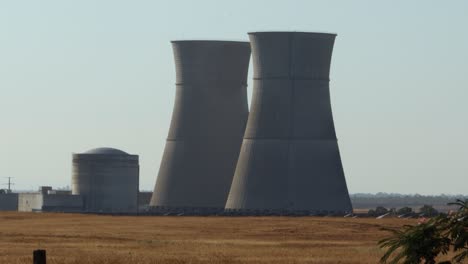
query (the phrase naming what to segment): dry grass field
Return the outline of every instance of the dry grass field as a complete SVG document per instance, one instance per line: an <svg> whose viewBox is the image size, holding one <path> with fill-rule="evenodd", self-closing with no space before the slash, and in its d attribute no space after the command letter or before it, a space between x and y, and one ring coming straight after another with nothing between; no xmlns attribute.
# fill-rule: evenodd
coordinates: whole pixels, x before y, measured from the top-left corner
<svg viewBox="0 0 468 264"><path fill-rule="evenodd" d="M181 263L337 263L377 263L382 253L375 242L388 234L381 227L396 227L405 224L414 224L417 220L383 219L368 219L300 217L139 217L82 215L76 214L59 214L3 212L0 216L0 263L32 263L32 250L40 248L47 249L48 263L72 264L93 263L99 264L109 263Z"/></svg>

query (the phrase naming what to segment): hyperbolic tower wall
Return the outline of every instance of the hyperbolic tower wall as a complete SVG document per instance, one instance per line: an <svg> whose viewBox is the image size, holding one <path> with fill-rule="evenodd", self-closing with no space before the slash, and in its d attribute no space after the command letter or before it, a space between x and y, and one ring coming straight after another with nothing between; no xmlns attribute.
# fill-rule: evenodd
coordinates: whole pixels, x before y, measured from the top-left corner
<svg viewBox="0 0 468 264"><path fill-rule="evenodd" d="M150 205L161 207L200 207L223 208L226 202L239 153L248 114L247 93L247 76L250 57L250 46L248 42L221 41L172 41L176 68L176 96L170 128L157 179Z"/></svg>
<svg viewBox="0 0 468 264"><path fill-rule="evenodd" d="M259 32L249 34L251 42L254 67L254 89L251 108L239 158L226 206L227 209L296 210L348 212L352 210L339 152L332 114L329 89L329 76L330 64L335 35L320 33L282 32Z"/></svg>

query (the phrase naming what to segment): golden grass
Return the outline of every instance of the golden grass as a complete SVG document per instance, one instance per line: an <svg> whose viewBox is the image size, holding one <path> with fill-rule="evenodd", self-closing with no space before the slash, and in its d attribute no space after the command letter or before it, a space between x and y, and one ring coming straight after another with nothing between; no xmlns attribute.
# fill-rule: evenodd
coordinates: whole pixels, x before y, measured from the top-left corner
<svg viewBox="0 0 468 264"><path fill-rule="evenodd" d="M383 252L376 244L378 240L388 235L381 227L396 227L406 224L414 224L417 220L391 219L363 219L316 217L149 217L105 216L70 214L44 214L4 212L0 214L0 263L32 263L32 250L40 248L47 249L48 263L72 264L93 263L99 264L142 263L171 263L176 264L189 263L193 264L204 263L218 264L225 263L369 263L376 264Z"/></svg>

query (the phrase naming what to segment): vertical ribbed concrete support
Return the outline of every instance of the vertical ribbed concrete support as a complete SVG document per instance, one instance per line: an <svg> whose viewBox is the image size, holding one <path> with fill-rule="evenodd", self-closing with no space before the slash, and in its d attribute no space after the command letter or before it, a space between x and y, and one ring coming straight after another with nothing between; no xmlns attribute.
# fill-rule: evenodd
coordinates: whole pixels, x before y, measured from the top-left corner
<svg viewBox="0 0 468 264"><path fill-rule="evenodd" d="M176 68L176 98L169 132L150 206L175 208L188 207L207 208L223 208L226 202L228 194L238 157L248 114L246 83L250 56L250 46L248 42L216 41L172 41Z"/></svg>
<svg viewBox="0 0 468 264"><path fill-rule="evenodd" d="M254 89L250 113L235 174L226 206L227 209L297 210L347 212L352 210L341 161L333 121L329 90L329 70L335 34L288 32L260 32L249 34L251 42L254 67Z"/></svg>

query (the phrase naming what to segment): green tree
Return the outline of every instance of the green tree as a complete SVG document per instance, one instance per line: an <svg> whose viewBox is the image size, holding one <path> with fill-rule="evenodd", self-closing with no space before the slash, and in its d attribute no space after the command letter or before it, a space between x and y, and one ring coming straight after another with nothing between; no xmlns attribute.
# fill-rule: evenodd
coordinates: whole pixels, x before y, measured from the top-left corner
<svg viewBox="0 0 468 264"><path fill-rule="evenodd" d="M394 264L398 263L411 264L425 263L426 264L435 264L438 256L447 254L452 249L456 254L452 261L455 263L461 263L468 258L468 201L457 200L454 204L459 206L459 210L455 213L447 215L442 215L429 219L422 218L418 225L413 226L405 225L401 230L385 229L393 233L393 235L378 242L381 248L387 248L386 252L382 257L380 263L389 263ZM441 263L452 263L449 260Z"/></svg>
<svg viewBox="0 0 468 264"><path fill-rule="evenodd" d="M439 214L439 213L433 206L429 205L423 205L425 206L421 207L419 211L425 215L423 216L430 217L435 216Z"/></svg>
<svg viewBox="0 0 468 264"><path fill-rule="evenodd" d="M411 207L404 207L402 208L401 208L397 210L397 214L401 215L408 214L412 213L413 211Z"/></svg>
<svg viewBox="0 0 468 264"><path fill-rule="evenodd" d="M390 230L393 234L393 236L379 241L380 247L388 247L387 251L381 259L381 263L389 263L394 264L398 263L411 264L421 263L423 261L427 264L435 264L435 258L441 253L445 254L448 252L450 245L450 240L443 235L443 230L440 229L436 223L422 223L416 226L404 226L402 230ZM393 257L391 261L389 257Z"/></svg>
<svg viewBox="0 0 468 264"><path fill-rule="evenodd" d="M459 209L457 213L447 217L447 221L446 226L447 226L448 234L452 239L453 250L456 252L460 252L452 259L457 263L461 263L464 259L468 259L468 200L462 201L457 199L457 202L448 204L451 205L458 205Z"/></svg>
<svg viewBox="0 0 468 264"><path fill-rule="evenodd" d="M387 213L390 211L386 208L381 206L378 206L375 210L375 214L378 215L382 215Z"/></svg>

